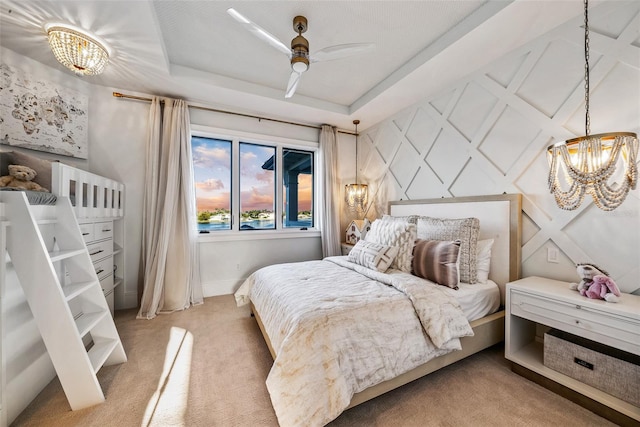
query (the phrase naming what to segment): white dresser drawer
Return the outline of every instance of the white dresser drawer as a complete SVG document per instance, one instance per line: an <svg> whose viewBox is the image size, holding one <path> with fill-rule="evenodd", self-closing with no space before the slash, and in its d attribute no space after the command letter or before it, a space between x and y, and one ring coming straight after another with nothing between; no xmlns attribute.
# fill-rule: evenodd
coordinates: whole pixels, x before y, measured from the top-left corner
<svg viewBox="0 0 640 427"><path fill-rule="evenodd" d="M86 224L80 224L81 233L85 242L90 242L94 240L94 225L93 223L90 223Z"/></svg>
<svg viewBox="0 0 640 427"><path fill-rule="evenodd" d="M113 271L113 262L111 257L104 259L95 263L94 264L95 271L97 275L99 280L101 280L107 276L112 275Z"/></svg>
<svg viewBox="0 0 640 427"><path fill-rule="evenodd" d="M511 289L511 314L531 320L548 326L553 327L640 355L640 343L637 342L640 329L640 324L638 320L595 308L582 305L578 302L555 299L530 293L516 289Z"/></svg>
<svg viewBox="0 0 640 427"><path fill-rule="evenodd" d="M100 281L100 285L105 295L109 292L113 290L114 286L114 281L113 276L114 275L110 274L105 277L103 277Z"/></svg>
<svg viewBox="0 0 640 427"><path fill-rule="evenodd" d="M113 244L111 240L88 244L87 248L92 261L92 262L96 262L96 261L112 255L113 249Z"/></svg>
<svg viewBox="0 0 640 427"><path fill-rule="evenodd" d="M113 224L112 220L107 222L100 222L94 224L94 240L98 240L109 239L113 238Z"/></svg>

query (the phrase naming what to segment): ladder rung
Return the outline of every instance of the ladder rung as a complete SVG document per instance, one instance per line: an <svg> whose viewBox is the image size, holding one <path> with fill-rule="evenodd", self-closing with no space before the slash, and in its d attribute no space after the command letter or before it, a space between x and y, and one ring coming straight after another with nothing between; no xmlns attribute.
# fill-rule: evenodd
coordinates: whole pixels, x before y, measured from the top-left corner
<svg viewBox="0 0 640 427"><path fill-rule="evenodd" d="M94 344L88 352L88 355L95 373L100 369L113 350L114 350L118 343L118 341L114 339L108 339L102 338L100 339L94 339Z"/></svg>
<svg viewBox="0 0 640 427"><path fill-rule="evenodd" d="M83 248L81 249L71 250L59 251L49 252L49 256L52 262L54 262L73 257L74 256L85 253L87 249Z"/></svg>
<svg viewBox="0 0 640 427"><path fill-rule="evenodd" d="M70 284L63 286L63 290L66 300L69 301L89 289L97 283L99 283L95 281L90 281L86 282L82 282Z"/></svg>
<svg viewBox="0 0 640 427"><path fill-rule="evenodd" d="M81 337L84 337L101 319L110 314L109 310L98 311L100 312L83 313L76 321L76 325L79 333Z"/></svg>

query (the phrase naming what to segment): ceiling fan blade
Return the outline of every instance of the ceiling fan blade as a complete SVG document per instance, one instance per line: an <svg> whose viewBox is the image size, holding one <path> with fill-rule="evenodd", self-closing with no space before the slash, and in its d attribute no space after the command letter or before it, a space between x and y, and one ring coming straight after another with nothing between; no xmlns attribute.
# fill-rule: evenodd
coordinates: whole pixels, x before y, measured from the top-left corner
<svg viewBox="0 0 640 427"><path fill-rule="evenodd" d="M257 37L270 45L285 54L290 58L292 55L290 48L277 38L232 8L227 9L227 13Z"/></svg>
<svg viewBox="0 0 640 427"><path fill-rule="evenodd" d="M326 47L316 52L309 58L311 62L327 61L345 58L346 57L370 52L375 50L375 44L371 43L353 43L351 44L345 44Z"/></svg>
<svg viewBox="0 0 640 427"><path fill-rule="evenodd" d="M296 90L302 74L295 71L292 71L289 80L286 93L285 94L285 98L289 98L292 97Z"/></svg>

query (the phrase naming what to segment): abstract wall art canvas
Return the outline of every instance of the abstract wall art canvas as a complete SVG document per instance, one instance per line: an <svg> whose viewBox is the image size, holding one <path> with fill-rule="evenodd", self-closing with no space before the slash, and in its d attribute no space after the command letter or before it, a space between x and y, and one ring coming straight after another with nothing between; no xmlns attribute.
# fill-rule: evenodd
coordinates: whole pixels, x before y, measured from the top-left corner
<svg viewBox="0 0 640 427"><path fill-rule="evenodd" d="M21 70L0 62L0 144L24 148L84 159L88 158L88 97L80 93L50 82L32 77Z"/></svg>

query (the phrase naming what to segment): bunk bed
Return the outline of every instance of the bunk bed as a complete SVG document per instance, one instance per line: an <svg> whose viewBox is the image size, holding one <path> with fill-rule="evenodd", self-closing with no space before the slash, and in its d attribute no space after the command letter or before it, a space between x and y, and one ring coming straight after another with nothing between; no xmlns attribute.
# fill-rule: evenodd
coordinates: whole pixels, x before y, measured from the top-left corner
<svg viewBox="0 0 640 427"><path fill-rule="evenodd" d="M334 419L344 410L364 402L504 340L504 290L507 282L518 279L520 274L521 195L488 196L391 202L389 206L390 221L411 222L411 218L457 219L471 217L479 219L479 240L493 240L488 280L495 285L496 308L475 315L463 308L464 317L443 294L462 296L483 286L459 284L459 290L437 285L394 268L376 271L351 262L349 257L330 257L322 260L265 267L249 277L236 293L238 305L249 304L275 362L266 381L273 405L281 425L321 426ZM445 324L455 325L453 329L447 329ZM435 316L431 310L441 313Z"/></svg>
<svg viewBox="0 0 640 427"><path fill-rule="evenodd" d="M124 217L124 184L57 161L47 161L31 155L16 152L0 152L0 175L6 175L9 163L27 166L38 172L34 182L51 191L43 193L6 190L0 190L0 284L1 329L2 337L0 349L0 425L8 425L57 374L63 384L72 410L104 401L104 396L95 375L100 366L125 362L126 358L109 312L113 313L113 290L121 281L123 266L119 265L120 277L114 279L114 266L123 261L123 242L113 243L113 224ZM69 333L60 332L66 320L73 326ZM65 259L65 244L75 244L75 251L67 251L69 258ZM59 285L38 287L36 283L48 280ZM38 240L43 248L42 254L38 250ZM11 250L18 259L10 259ZM74 276L81 276L81 281L75 281ZM86 364L89 368L83 371L81 367Z"/></svg>

